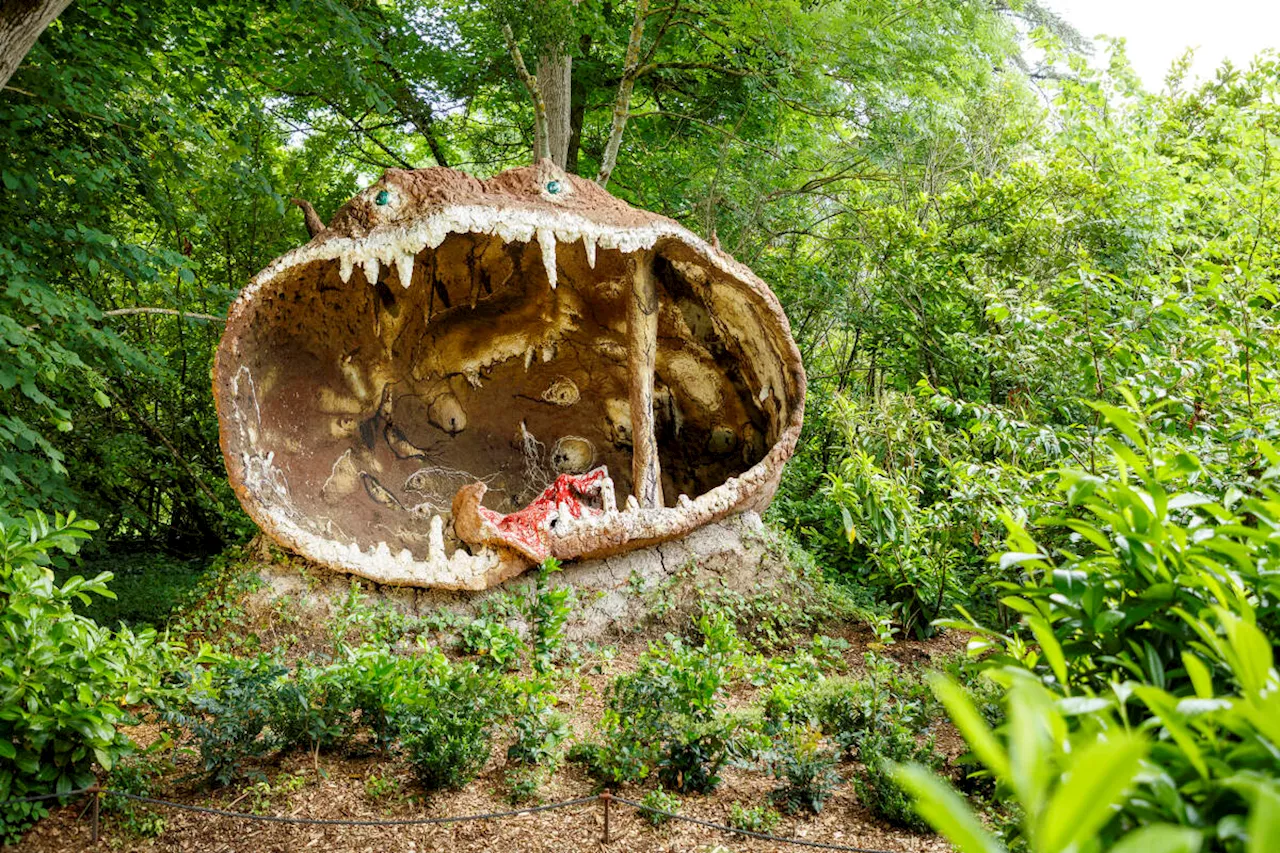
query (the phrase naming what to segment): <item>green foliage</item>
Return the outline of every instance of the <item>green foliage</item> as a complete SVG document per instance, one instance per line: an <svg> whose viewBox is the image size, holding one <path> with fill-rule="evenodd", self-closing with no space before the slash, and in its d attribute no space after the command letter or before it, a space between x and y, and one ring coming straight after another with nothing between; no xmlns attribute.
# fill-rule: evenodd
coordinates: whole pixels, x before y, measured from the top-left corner
<svg viewBox="0 0 1280 853"><path fill-rule="evenodd" d="M121 796L106 795L103 799L102 806L104 813L115 816L124 831L135 836L149 838L162 834L166 826L165 817L144 804ZM119 762L113 767L106 786L113 791L153 798L157 794L156 785L162 768L155 763L147 760L131 757Z"/></svg>
<svg viewBox="0 0 1280 853"><path fill-rule="evenodd" d="M654 827L658 827L664 825L673 819L671 815L678 813L681 805L679 798L665 790L658 788L649 791L641 798L640 803L646 808L636 809L641 817Z"/></svg>
<svg viewBox="0 0 1280 853"><path fill-rule="evenodd" d="M751 832L766 834L770 833L781 823L781 816L777 810L764 805L746 806L735 801L730 807L728 819L728 824L735 828Z"/></svg>
<svg viewBox="0 0 1280 853"><path fill-rule="evenodd" d="M450 665L437 653L425 653L414 658L395 690L395 726L400 738L401 748L419 782L428 791L461 787L474 778L490 756L492 728L504 708L493 676L471 667Z"/></svg>
<svg viewBox="0 0 1280 853"><path fill-rule="evenodd" d="M90 574L106 571L112 575L111 589L115 594L114 598L95 597L89 605L79 605L77 610L100 624L111 625L121 622L132 626L150 625L159 629L164 627L174 612L196 589L209 566L208 559L181 559L165 554L142 550L122 550L86 554L78 567L55 571L55 579L63 581L74 571Z"/></svg>
<svg viewBox="0 0 1280 853"><path fill-rule="evenodd" d="M1023 616L1027 633L1001 633L970 623L956 623L978 632L971 651L1006 689L1006 724L995 734L966 693L948 680L934 686L974 753L1023 810L1022 833L1032 850L1064 850L1089 838L1103 849L1137 849L1157 837L1171 849L1237 850L1251 827L1266 819L1266 804L1274 794L1280 694L1269 627L1274 625L1270 530L1276 519L1272 480L1280 456L1263 440L1254 447L1266 464L1251 495L1237 492L1220 501L1195 490L1229 473L1222 465L1207 465L1172 441L1152 442L1149 416L1111 408L1104 414L1129 441L1111 443L1115 471L1104 478L1066 470L1059 478L1071 511L1045 525L1072 531L1061 548L1040 547L1020 524L1010 523L1010 550L998 559L1024 568L1025 576L1005 603ZM970 836L972 849L998 849L960 799L918 767L903 772L927 820L954 840Z"/></svg>
<svg viewBox="0 0 1280 853"><path fill-rule="evenodd" d="M529 592L526 614L530 630L534 670L541 673L551 669L553 656L562 648L564 641L564 628L572 609L574 598L573 587L566 584L551 586L549 581L552 575L562 570L555 558L549 558L539 565Z"/></svg>
<svg viewBox="0 0 1280 853"><path fill-rule="evenodd" d="M108 572L89 580L77 575L58 585L54 580L53 566L66 566L59 553L74 554L97 525L58 513L51 520L37 511L15 524L0 524L0 801L85 787L94 781L93 762L109 770L134 747L120 727L132 720L128 709L161 692L161 681L177 648L157 638L153 629L108 631L75 612L75 605L87 603L92 595L110 596ZM0 841L14 841L29 824L47 812L46 804L11 804L0 809Z"/></svg>
<svg viewBox="0 0 1280 853"><path fill-rule="evenodd" d="M770 772L783 784L770 793L773 803L791 815L804 810L817 814L842 780L836 769L839 757L837 751L824 745L820 731L815 728L796 728L787 731L779 740L774 750L766 756Z"/></svg>
<svg viewBox="0 0 1280 853"><path fill-rule="evenodd" d="M723 713L724 691L734 672L743 669L743 649L732 623L724 614L700 616L697 625L704 642L695 647L668 633L665 647L654 643L641 657L636 672L618 677L610 687L603 725L605 744L581 747L570 755L586 763L595 777L609 784L640 780L656 771L665 786L681 791L710 792L720 783L719 771L731 757L737 720Z"/></svg>
<svg viewBox="0 0 1280 853"><path fill-rule="evenodd" d="M516 630L502 623L486 618L477 618L463 628L460 641L462 654L477 656L483 665L501 670L511 671L519 668L522 653L525 648L524 644Z"/></svg>
<svg viewBox="0 0 1280 853"><path fill-rule="evenodd" d="M265 779L254 782L248 789L250 796L250 812L259 815L269 814L274 809L278 807L278 798L282 797L286 798L306 785L306 780L304 776L284 773L277 776L274 780L269 782Z"/></svg>
<svg viewBox="0 0 1280 853"><path fill-rule="evenodd" d="M535 766L554 765L558 762L561 744L571 735L568 720L563 714L541 705L535 705L516 717L513 723L515 738L507 751L507 760Z"/></svg>
<svg viewBox="0 0 1280 853"><path fill-rule="evenodd" d="M366 797L371 800L380 800L396 798L402 794L402 787L399 779L388 775L381 775L374 773L366 778L364 786L364 792Z"/></svg>
<svg viewBox="0 0 1280 853"><path fill-rule="evenodd" d="M864 770L852 777L852 784L860 802L872 812L892 824L915 830L926 830L928 826L915 811L913 801L894 776L896 765L906 762L913 762L918 766L938 770L942 763L935 753L931 740L919 745L913 730L895 726L885 731L871 731L859 740L858 751Z"/></svg>
<svg viewBox="0 0 1280 853"><path fill-rule="evenodd" d="M284 704L277 700L277 692L293 688L284 678L288 669L267 655L246 659L232 659L191 681L186 687L184 707L166 712L167 721L188 731L208 780L220 785L226 785L245 777L261 780L263 773L252 763L288 745L277 731L271 728L273 713ZM285 718L288 727L294 718L290 715Z"/></svg>

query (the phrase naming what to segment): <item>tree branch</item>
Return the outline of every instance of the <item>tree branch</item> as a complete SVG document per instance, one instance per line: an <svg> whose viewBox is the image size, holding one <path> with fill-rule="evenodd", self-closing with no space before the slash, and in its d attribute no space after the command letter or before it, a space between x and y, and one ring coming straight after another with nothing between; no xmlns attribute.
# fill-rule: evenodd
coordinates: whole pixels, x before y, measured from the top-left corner
<svg viewBox="0 0 1280 853"><path fill-rule="evenodd" d="M109 310L102 313L105 317L145 314L150 315L157 315L176 316L190 319L221 322L225 322L227 318L214 315L194 312L189 312L166 308L156 307L131 307Z"/></svg>
<svg viewBox="0 0 1280 853"><path fill-rule="evenodd" d="M638 0L625 56L624 72L619 86L614 108L610 133L596 181L601 187L606 187L612 172L616 165L617 157L629 112L631 99L637 73L640 46L648 10L649 0Z"/></svg>
<svg viewBox="0 0 1280 853"><path fill-rule="evenodd" d="M502 28L517 74L527 90L533 102L535 118L535 160L551 159L546 107L536 77L529 73L511 28L509 24L503 23Z"/></svg>

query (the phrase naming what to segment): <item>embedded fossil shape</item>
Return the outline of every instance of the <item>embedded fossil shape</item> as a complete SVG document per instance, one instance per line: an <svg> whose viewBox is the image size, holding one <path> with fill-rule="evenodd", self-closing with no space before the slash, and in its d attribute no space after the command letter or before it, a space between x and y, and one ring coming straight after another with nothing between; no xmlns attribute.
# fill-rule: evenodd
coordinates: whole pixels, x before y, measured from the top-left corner
<svg viewBox="0 0 1280 853"><path fill-rule="evenodd" d="M668 218L632 208L589 181L569 176L546 161L481 181L445 168L390 172L339 210L327 227L309 214L312 242L282 256L257 275L232 306L213 370L221 443L232 485L247 512L276 541L330 567L382 583L453 589L487 589L550 555L564 560L613 554L673 539L727 515L768 505L800 432L806 378L788 324L775 296L749 270Z"/></svg>

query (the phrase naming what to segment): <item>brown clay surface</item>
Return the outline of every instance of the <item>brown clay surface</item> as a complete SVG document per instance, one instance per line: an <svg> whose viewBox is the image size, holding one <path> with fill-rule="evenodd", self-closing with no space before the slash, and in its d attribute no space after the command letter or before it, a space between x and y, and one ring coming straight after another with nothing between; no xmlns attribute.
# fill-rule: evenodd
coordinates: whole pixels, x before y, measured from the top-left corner
<svg viewBox="0 0 1280 853"><path fill-rule="evenodd" d="M497 539L457 539L450 508L458 489L480 481L487 487L484 506L505 514L521 508L560 475L605 466L612 479L617 522L555 532L561 559L615 553L673 538L730 513L766 505L799 433L805 378L785 317L769 289L742 267L669 220L631 207L591 183L542 166L508 171L484 182L447 169L393 171L342 208L314 241L265 269L233 306L214 370L221 439L232 484L249 513L273 538L319 562L384 583L483 589L529 565ZM632 374L627 316L638 256L649 265L659 307L651 399L664 505L656 512L627 515L626 499L632 492Z"/></svg>

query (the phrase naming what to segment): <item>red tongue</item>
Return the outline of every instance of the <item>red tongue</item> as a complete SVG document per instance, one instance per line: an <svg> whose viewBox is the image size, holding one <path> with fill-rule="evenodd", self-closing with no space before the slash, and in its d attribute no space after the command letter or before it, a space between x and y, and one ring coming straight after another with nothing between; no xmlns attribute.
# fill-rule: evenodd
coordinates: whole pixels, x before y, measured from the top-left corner
<svg viewBox="0 0 1280 853"><path fill-rule="evenodd" d="M542 494L521 510L505 515L481 506L477 511L497 528L499 536L514 549L530 555L541 561L550 556L549 544L551 529L548 519L557 513L560 506L565 505L571 518L600 515L604 511L584 503L582 499L599 490L600 481L608 474L603 467L581 475L562 474Z"/></svg>

